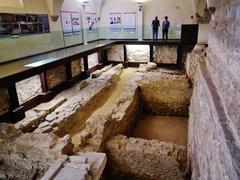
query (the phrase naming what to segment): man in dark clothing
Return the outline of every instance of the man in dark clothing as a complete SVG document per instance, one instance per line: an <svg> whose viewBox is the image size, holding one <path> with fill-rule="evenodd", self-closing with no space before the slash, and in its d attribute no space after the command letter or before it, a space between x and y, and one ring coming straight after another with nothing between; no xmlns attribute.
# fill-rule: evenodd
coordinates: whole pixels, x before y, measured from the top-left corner
<svg viewBox="0 0 240 180"><path fill-rule="evenodd" d="M154 20L152 22L153 38L153 40L157 40L158 38L158 29L160 25L160 20L159 22L157 15Z"/></svg>
<svg viewBox="0 0 240 180"><path fill-rule="evenodd" d="M163 21L162 28L162 39L165 39L165 35L166 37L166 41L168 38L168 30L170 26L170 21L169 23L168 18L169 17L165 16L165 21Z"/></svg>

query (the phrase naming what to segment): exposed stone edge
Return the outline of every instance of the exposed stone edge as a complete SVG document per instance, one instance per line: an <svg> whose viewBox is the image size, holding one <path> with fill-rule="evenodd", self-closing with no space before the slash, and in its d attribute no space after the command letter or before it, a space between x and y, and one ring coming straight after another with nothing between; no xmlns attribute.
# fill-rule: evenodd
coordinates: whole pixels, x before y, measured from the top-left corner
<svg viewBox="0 0 240 180"><path fill-rule="evenodd" d="M227 146L229 147L229 151L233 162L233 167L235 170L238 177L240 177L240 163L239 158L240 160L240 150L234 137L234 136L230 130L231 129L228 124L227 114L226 113L223 106L222 107L222 102L217 90L217 89L212 80L210 76L210 74L207 68L206 62L201 61L200 63L199 61L199 66L202 73L202 75L206 82L214 104L218 115L219 121L221 125L226 141Z"/></svg>

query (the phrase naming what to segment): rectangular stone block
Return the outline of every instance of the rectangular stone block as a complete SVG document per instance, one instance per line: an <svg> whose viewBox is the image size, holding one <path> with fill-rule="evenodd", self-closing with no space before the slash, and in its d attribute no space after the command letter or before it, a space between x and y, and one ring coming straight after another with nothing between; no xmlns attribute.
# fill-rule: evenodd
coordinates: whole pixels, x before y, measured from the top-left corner
<svg viewBox="0 0 240 180"><path fill-rule="evenodd" d="M74 77L78 75L83 71L84 71L83 59L82 58L71 62L71 65L72 77Z"/></svg>
<svg viewBox="0 0 240 180"><path fill-rule="evenodd" d="M35 97L41 94L42 92L40 76L38 75L31 77L16 83L17 95L18 95L19 103L22 104Z"/></svg>
<svg viewBox="0 0 240 180"><path fill-rule="evenodd" d="M123 45L113 45L112 47L107 50L107 54L108 60L109 61L124 62L124 49Z"/></svg>
<svg viewBox="0 0 240 180"><path fill-rule="evenodd" d="M146 63L150 61L150 49L149 45L128 45L126 46L127 50L127 59L129 62Z"/></svg>
<svg viewBox="0 0 240 180"><path fill-rule="evenodd" d="M98 65L98 55L99 54L95 53L88 56L88 67L89 69L97 65Z"/></svg>
<svg viewBox="0 0 240 180"><path fill-rule="evenodd" d="M47 71L46 73L47 85L49 89L51 89L57 86L58 85L59 85L65 81L66 81L66 66L64 65L62 65Z"/></svg>
<svg viewBox="0 0 240 180"><path fill-rule="evenodd" d="M153 52L154 62L158 63L167 64L176 64L177 62L177 46L173 46L163 45L165 46L161 45L163 46L154 46L153 48Z"/></svg>

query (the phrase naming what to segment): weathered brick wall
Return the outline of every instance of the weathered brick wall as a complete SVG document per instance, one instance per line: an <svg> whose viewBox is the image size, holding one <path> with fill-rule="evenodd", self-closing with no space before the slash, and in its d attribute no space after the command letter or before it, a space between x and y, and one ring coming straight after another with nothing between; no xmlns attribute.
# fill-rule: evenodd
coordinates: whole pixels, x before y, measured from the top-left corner
<svg viewBox="0 0 240 180"><path fill-rule="evenodd" d="M8 93L6 88L2 87L0 87L0 115L4 115L3 114L8 112L9 110L10 105Z"/></svg>
<svg viewBox="0 0 240 180"><path fill-rule="evenodd" d="M209 41L209 47L207 53L207 62L211 76L217 88L223 103L224 108L228 116L229 120L233 122L232 131L238 131L238 139L240 135L240 83L239 76L240 78L240 51L239 53L240 45L240 4L239 0L220 0L217 7L214 17L211 22L211 27Z"/></svg>
<svg viewBox="0 0 240 180"><path fill-rule="evenodd" d="M154 62L158 63L169 64L176 64L177 62L177 46L169 46L165 45L167 46L154 46L153 49L154 55L153 53L154 61Z"/></svg>

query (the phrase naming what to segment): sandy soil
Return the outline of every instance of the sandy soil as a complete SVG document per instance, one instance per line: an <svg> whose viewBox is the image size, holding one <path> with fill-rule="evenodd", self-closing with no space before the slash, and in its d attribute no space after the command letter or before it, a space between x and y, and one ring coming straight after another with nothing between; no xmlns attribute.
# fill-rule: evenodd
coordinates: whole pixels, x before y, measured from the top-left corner
<svg viewBox="0 0 240 180"><path fill-rule="evenodd" d="M106 92L102 98L96 103L91 105L85 109L84 114L82 113L78 114L75 118L78 118L78 123L74 125L74 126L70 131L70 136L71 134L73 144L76 146L79 144L79 134L84 127L84 123L89 117L104 114L112 109L114 104L116 103L116 101L126 86L127 84L132 78L134 74L135 70L134 68L126 68L128 69L123 69L123 71L121 74L119 81L109 89Z"/></svg>
<svg viewBox="0 0 240 180"><path fill-rule="evenodd" d="M187 137L188 129L187 131L188 123L188 118L183 117L163 116L147 116L140 120L140 121L133 134L133 137L137 137L146 139L150 140L155 139L168 142L172 142L179 145L187 145Z"/></svg>

